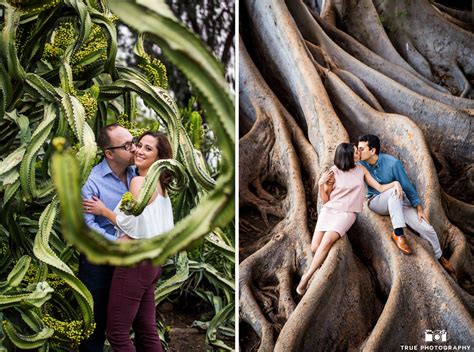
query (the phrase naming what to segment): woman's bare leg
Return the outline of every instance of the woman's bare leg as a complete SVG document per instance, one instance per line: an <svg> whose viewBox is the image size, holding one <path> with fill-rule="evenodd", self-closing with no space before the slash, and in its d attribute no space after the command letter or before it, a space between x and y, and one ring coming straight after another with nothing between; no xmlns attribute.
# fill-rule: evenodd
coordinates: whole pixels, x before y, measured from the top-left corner
<svg viewBox="0 0 474 352"><path fill-rule="evenodd" d="M337 232L333 231L328 231L324 233L321 243L318 248L314 256L309 269L308 272L303 275L299 284L297 288L297 293L301 295L306 291L307 285L316 270L320 267L327 255L334 242L338 240L340 236Z"/></svg>
<svg viewBox="0 0 474 352"><path fill-rule="evenodd" d="M311 251L314 253L316 252L320 244L325 232L323 231L315 231L315 232L312 239L311 247Z"/></svg>

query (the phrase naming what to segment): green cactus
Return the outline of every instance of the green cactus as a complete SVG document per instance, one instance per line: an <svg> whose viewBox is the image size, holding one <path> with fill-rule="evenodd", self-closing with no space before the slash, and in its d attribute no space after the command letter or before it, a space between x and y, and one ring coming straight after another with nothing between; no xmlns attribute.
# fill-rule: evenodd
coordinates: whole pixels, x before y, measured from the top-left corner
<svg viewBox="0 0 474 352"><path fill-rule="evenodd" d="M50 337L52 344L56 344L64 348L69 348L75 350L79 347L80 343L91 335L95 327L95 323L90 329L85 329L83 321L80 320L64 321L59 320L47 314L46 314L41 318L45 326L53 330L54 330L54 334ZM64 340L68 341L65 344Z"/></svg>
<svg viewBox="0 0 474 352"><path fill-rule="evenodd" d="M186 129L190 137L192 142L195 149L199 150L201 146L201 142L204 137L204 130L202 118L202 111L195 110L194 106L197 105L197 101L196 97L191 97L188 102L188 106L184 108L180 109L180 111L182 122Z"/></svg>
<svg viewBox="0 0 474 352"><path fill-rule="evenodd" d="M87 121L88 120L90 120L94 118L97 111L98 107L97 99L93 97L91 93L87 92L81 96L79 97L79 101L84 107Z"/></svg>
<svg viewBox="0 0 474 352"><path fill-rule="evenodd" d="M136 43L135 52L137 56L138 62L138 66L144 73L148 80L153 86L157 86L167 90L168 84L167 71L165 65L161 61L156 58L152 58L150 55L146 53L143 46L144 38L145 38L144 34L140 34Z"/></svg>
<svg viewBox="0 0 474 352"><path fill-rule="evenodd" d="M61 3L61 0L58 0L28 1L10 0L9 3L18 9L21 13L25 15L27 14L32 15L41 12L45 11L54 7Z"/></svg>
<svg viewBox="0 0 474 352"><path fill-rule="evenodd" d="M204 273L209 283L216 284L214 293L222 296L222 309L216 309L209 342L216 343L215 329L233 326L226 307L233 304L233 271L225 268L233 265L230 245L215 235L233 218L234 148L233 104L221 67L195 36L169 16L163 16L134 2L111 1L112 10L124 21L159 44L171 61L186 74L203 95L203 112L190 111L187 125L167 89L166 71L161 63L143 51L143 34L139 38L136 50L139 62L139 70L115 66L117 47L115 17L104 2L74 0L52 1L0 1L4 22L1 27L0 46L5 49L0 52L0 134L3 142L0 146L0 287L0 350L4 345L9 349L67 350L76 348L94 329L92 295L76 276L78 248L94 262L130 265L148 258L158 263L172 257L173 264L171 274L157 289L157 302L178 291L186 281ZM86 228L81 213L80 188L98 157L95 132L110 120L112 114L137 136L146 129L163 130L168 134L173 148L173 160L160 160L152 166L137 200L125 195L122 205L127 212L138 216L151 198L161 172L166 169L175 176L170 190L177 226L169 233L151 240L128 243L111 243ZM202 139L202 116L204 112L217 137L222 154L222 170L217 181L210 176L197 149ZM197 242L208 251L222 256L232 263L222 267L208 258L190 259L184 250ZM157 121L150 126L138 126L135 100L138 95L156 112ZM147 19L147 28L137 21L137 14Z"/></svg>

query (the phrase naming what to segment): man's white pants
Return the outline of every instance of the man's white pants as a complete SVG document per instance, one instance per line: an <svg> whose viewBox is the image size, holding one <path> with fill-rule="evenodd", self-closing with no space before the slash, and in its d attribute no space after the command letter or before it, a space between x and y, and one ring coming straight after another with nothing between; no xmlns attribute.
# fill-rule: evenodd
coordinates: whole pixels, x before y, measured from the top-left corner
<svg viewBox="0 0 474 352"><path fill-rule="evenodd" d="M402 228L408 226L415 231L420 234L420 236L428 241L433 249L436 257L438 260L442 255L439 240L433 227L424 220L420 222L418 217L417 210L411 206L411 204L405 194L402 201L395 192L394 188L392 188L370 199L368 204L370 209L380 215L390 215L393 228Z"/></svg>

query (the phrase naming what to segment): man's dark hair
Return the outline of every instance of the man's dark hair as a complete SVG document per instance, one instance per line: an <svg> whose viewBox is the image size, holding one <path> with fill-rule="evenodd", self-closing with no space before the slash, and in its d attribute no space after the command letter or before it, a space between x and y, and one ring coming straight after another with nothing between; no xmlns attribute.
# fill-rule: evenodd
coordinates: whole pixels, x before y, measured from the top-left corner
<svg viewBox="0 0 474 352"><path fill-rule="evenodd" d="M351 143L342 143L337 146L334 159L334 163L337 168L343 171L347 171L355 167L354 158L354 150L355 146Z"/></svg>
<svg viewBox="0 0 474 352"><path fill-rule="evenodd" d="M375 148L376 152L376 155L379 155L380 149L380 139L375 135L369 134L365 134L367 135L363 135L358 138L358 142L367 142L368 144L369 149Z"/></svg>
<svg viewBox="0 0 474 352"><path fill-rule="evenodd" d="M113 123L105 126L101 128L98 134L97 139L97 143L100 149L101 149L104 153L107 148L111 147L111 139L109 135L109 132L118 127L120 127L121 126L117 123Z"/></svg>

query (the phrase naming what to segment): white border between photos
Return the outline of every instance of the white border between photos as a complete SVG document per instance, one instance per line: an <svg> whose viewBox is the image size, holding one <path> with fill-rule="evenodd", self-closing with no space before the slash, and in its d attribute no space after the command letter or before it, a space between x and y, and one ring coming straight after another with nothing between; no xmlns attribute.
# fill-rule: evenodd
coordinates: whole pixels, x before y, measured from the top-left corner
<svg viewBox="0 0 474 352"><path fill-rule="evenodd" d="M234 213L235 245L235 315L235 351L240 351L239 340L239 293L240 289L239 282L239 205L238 201L239 197L239 22L240 18L239 13L239 0L235 0L235 30L234 42L235 44L235 63L234 67L235 71L235 148L235 209Z"/></svg>

